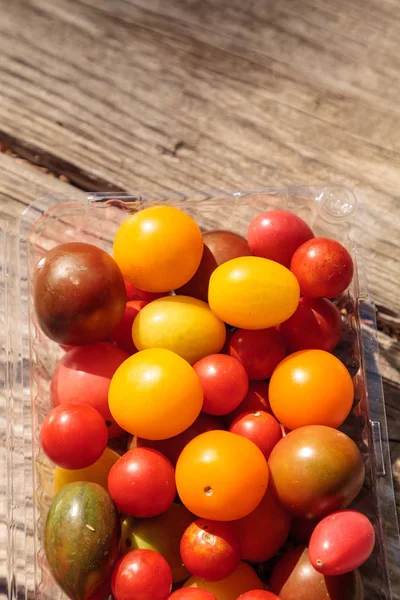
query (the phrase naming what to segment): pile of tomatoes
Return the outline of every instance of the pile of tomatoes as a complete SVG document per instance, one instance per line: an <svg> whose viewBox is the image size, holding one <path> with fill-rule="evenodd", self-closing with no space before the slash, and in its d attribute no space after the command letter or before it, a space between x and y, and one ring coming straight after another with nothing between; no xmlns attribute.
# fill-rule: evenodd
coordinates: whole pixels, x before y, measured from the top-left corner
<svg viewBox="0 0 400 600"><path fill-rule="evenodd" d="M357 445L339 429L352 410L354 398L353 380L343 363L332 353L341 338L342 320L334 299L346 291L353 277L353 262L346 248L333 239L316 238L306 223L294 214L280 210L264 211L249 224L247 239L228 231L202 232L191 216L176 208L162 205L145 208L124 220L114 238L113 258L98 247L78 242L57 246L38 262L34 283L36 316L42 331L66 350L51 379L52 408L41 427L42 450L55 464L54 488L57 493L46 524L48 562L57 581L73 600L104 599L112 591L115 600L296 600L344 599L361 600L363 592L357 568L370 556L374 546L374 528L365 516L348 508L364 484L364 464ZM79 540L73 540L74 561L68 555L67 541L60 556L49 541L69 534L60 529L71 520L70 532L82 530L82 536L103 536L106 524L104 489L119 515L117 553L104 564L95 561L85 550L73 574ZM107 531L102 543L116 535Z"/></svg>

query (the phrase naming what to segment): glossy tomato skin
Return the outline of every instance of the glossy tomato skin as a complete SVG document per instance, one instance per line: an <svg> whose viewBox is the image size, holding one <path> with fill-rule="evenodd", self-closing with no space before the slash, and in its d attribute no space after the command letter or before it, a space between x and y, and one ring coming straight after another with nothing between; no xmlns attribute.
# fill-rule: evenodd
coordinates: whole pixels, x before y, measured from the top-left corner
<svg viewBox="0 0 400 600"><path fill-rule="evenodd" d="M112 257L98 247L86 243L74 242L59 245L48 252L37 264L34 280L34 299L36 315L40 327L49 338L61 344L72 345L83 345L106 339L121 318L125 307L125 288L121 272Z"/></svg>
<svg viewBox="0 0 400 600"><path fill-rule="evenodd" d="M230 355L240 361L246 370L250 380L263 380L271 377L274 370L287 354L286 344L282 335L276 328L268 328L267 329L257 330L238 329L231 337L229 345L229 351Z"/></svg>
<svg viewBox="0 0 400 600"><path fill-rule="evenodd" d="M175 591L169 598L169 600L217 600L215 596L206 590L198 588L186 588L180 589Z"/></svg>
<svg viewBox="0 0 400 600"><path fill-rule="evenodd" d="M168 206L155 206L144 209L129 217L121 224L115 236L113 248L114 257L124 276L132 285L146 291L158 293L171 291L185 284L195 273L200 263L203 251L203 241L201 231L193 219L182 210Z"/></svg>
<svg viewBox="0 0 400 600"><path fill-rule="evenodd" d="M314 568L324 575L340 575L358 568L369 558L373 550L375 542L375 534L373 526L366 516L356 510L340 510L332 513L319 522L312 533L309 545L309 558Z"/></svg>
<svg viewBox="0 0 400 600"><path fill-rule="evenodd" d="M350 284L353 276L353 261L348 251L337 241L327 238L315 238L305 243L297 249L292 259L290 268L299 282L301 293L305 296L312 298L324 297L331 298L344 292Z"/></svg>
<svg viewBox="0 0 400 600"><path fill-rule="evenodd" d="M268 484L268 465L260 450L250 441L242 437L226 431L211 431L194 438L184 449L179 458L176 469L176 482L179 495L184 505L193 513L203 518L215 520L228 521L237 519L247 515L255 509L262 499ZM245 488L247 494L242 494Z"/></svg>
<svg viewBox="0 0 400 600"><path fill-rule="evenodd" d="M221 354L213 354L205 357L193 365L193 367L198 376L202 386L204 395L204 401L202 410L206 413L212 415L224 415L234 410L244 399L248 391L248 377L245 369L241 363L233 357Z"/></svg>
<svg viewBox="0 0 400 600"><path fill-rule="evenodd" d="M313 568L309 558L308 549L303 547L297 547L288 551L279 561L273 570L270 582L270 588L272 592L278 594L280 600L322 600L363 600L363 593L362 584L357 571L334 577L325 577Z"/></svg>
<svg viewBox="0 0 400 600"><path fill-rule="evenodd" d="M92 406L102 415L106 422L109 438L113 438L123 433L123 429L116 424L109 409L108 400L108 393L111 379L117 369L128 357L127 353L111 344L103 341L82 347L74 347L67 351L55 368L50 385L50 396L53 407L62 404L73 402L83 402Z"/></svg>
<svg viewBox="0 0 400 600"><path fill-rule="evenodd" d="M293 314L297 307L300 295L300 289L296 278L288 269L273 261L258 257L251 256L233 259L219 266L212 274L210 279L208 299L210 307L217 316L231 326L244 329L263 329L272 327L286 320Z"/></svg>
<svg viewBox="0 0 400 600"><path fill-rule="evenodd" d="M320 519L334 510L347 507L358 494L364 481L365 469L362 457L355 443L345 434L335 429L323 426L309 426L294 430L280 440L271 453L269 463L271 478L270 487L284 508L296 518Z"/></svg>
<svg viewBox="0 0 400 600"><path fill-rule="evenodd" d="M58 406L52 409L43 422L40 436L42 448L49 458L57 465L67 469L80 469L85 468L96 462L102 455L106 447L108 439L107 427L103 418L93 407L82 403L70 403Z"/></svg>
<svg viewBox="0 0 400 600"><path fill-rule="evenodd" d="M201 413L194 423L183 432L177 436L163 440L148 440L135 436L130 440L128 449L132 449L136 447L147 447L157 450L166 456L171 462L175 466L181 453L186 445L193 439L199 435L208 431L221 430L226 429L221 420L216 417Z"/></svg>
<svg viewBox="0 0 400 600"><path fill-rule="evenodd" d="M154 293L141 290L130 283L125 279L124 280L125 287L126 293L126 302L135 301L139 301L150 302L159 298L163 296L163 293Z"/></svg>
<svg viewBox="0 0 400 600"><path fill-rule="evenodd" d="M262 411L272 413L269 402L269 393L268 395L269 386L268 382L262 381L249 381L249 389L247 395L238 407L230 413L224 416L224 421L230 424L240 415L248 411Z"/></svg>
<svg viewBox="0 0 400 600"><path fill-rule="evenodd" d="M198 269L190 281L177 291L177 293L195 297L206 302L208 298L208 290L209 280L213 271L221 264L235 258L243 256L250 256L251 252L245 239L237 234L227 231L211 231L203 234L204 249L202 258Z"/></svg>
<svg viewBox="0 0 400 600"><path fill-rule="evenodd" d="M167 510L173 502L176 492L174 469L169 460L162 454L152 449L146 448L136 448L125 453L110 470L108 478L108 489L111 496L118 509L122 512L135 517L144 518L156 516Z"/></svg>
<svg viewBox="0 0 400 600"><path fill-rule="evenodd" d="M126 305L125 311L120 321L109 336L110 341L117 345L120 348L130 355L134 354L137 350L132 339L132 326L135 319L140 310L146 306L148 302L140 300L135 300L133 301L128 301Z"/></svg>
<svg viewBox="0 0 400 600"><path fill-rule="evenodd" d="M325 298L313 298L301 297L298 307L294 314L286 321L280 325L280 331L284 338L287 346L291 352L308 349L318 349L330 352L335 348L340 339L342 331L342 320L338 309L331 301Z"/></svg>
<svg viewBox="0 0 400 600"><path fill-rule="evenodd" d="M193 587L207 590L214 595L219 600L237 600L242 593L252 590L265 588L263 584L258 577L255 572L248 564L241 562L232 574L222 580L215 582L208 582L203 579L193 576L184 584L184 589Z"/></svg>
<svg viewBox="0 0 400 600"><path fill-rule="evenodd" d="M241 558L252 563L259 563L268 560L274 556L284 544L288 536L291 525L291 516L282 508L269 488L267 490L261 502L251 514L235 522L239 536L241 551Z"/></svg>
<svg viewBox="0 0 400 600"><path fill-rule="evenodd" d="M251 250L254 255L275 261L289 268L292 257L297 248L315 236L309 227L301 218L290 212L282 210L269 210L256 216L250 224L248 230L248 242Z"/></svg>
<svg viewBox="0 0 400 600"><path fill-rule="evenodd" d="M191 574L209 581L217 581L225 578L235 570L240 561L240 546L238 534L233 523L198 519L187 528L182 538L180 548L181 556L184 564Z"/></svg>
<svg viewBox="0 0 400 600"><path fill-rule="evenodd" d="M134 344L140 350L152 348L163 348L171 350L192 364L208 355L220 352L225 342L226 336L225 324L214 315L206 303L192 297L176 295L164 297L149 304L140 311L133 324L132 333Z"/></svg>
<svg viewBox="0 0 400 600"><path fill-rule="evenodd" d="M262 590L255 590L246 593L240 596L238 600L280 600L278 596L277 596L271 592Z"/></svg>
<svg viewBox="0 0 400 600"><path fill-rule="evenodd" d="M273 415L262 411L247 411L234 420L229 429L230 432L243 436L253 442L261 451L267 461L271 452L274 447L282 437L282 431L280 425Z"/></svg>
<svg viewBox="0 0 400 600"><path fill-rule="evenodd" d="M112 578L112 593L115 600L168 600L172 585L172 575L171 570L166 560L159 554L151 550L140 549L142 550L133 550L120 559L115 568Z"/></svg>
<svg viewBox="0 0 400 600"><path fill-rule="evenodd" d="M309 425L324 425L337 428L345 421L351 410L354 397L354 387L350 374L342 362L333 355L322 350L303 350L290 355L277 366L271 378L269 388L269 398L272 411L278 420L290 430Z"/></svg>
<svg viewBox="0 0 400 600"><path fill-rule="evenodd" d="M126 360L116 371L111 382L109 392L109 407L115 421L129 433L151 440L165 439L180 434L194 422L200 413L203 401L203 393L200 382L194 370L186 361L176 354L166 349L156 348L138 352Z"/></svg>

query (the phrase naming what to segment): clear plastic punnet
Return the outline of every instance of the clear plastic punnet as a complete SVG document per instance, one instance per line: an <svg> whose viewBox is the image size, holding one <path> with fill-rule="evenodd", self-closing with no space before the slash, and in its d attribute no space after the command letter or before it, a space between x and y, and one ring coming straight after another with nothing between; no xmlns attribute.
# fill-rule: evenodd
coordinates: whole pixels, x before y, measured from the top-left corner
<svg viewBox="0 0 400 600"><path fill-rule="evenodd" d="M356 198L350 189L337 186L249 190L153 194L80 194L75 197L47 196L33 203L18 219L0 221L1 272L0 277L0 383L1 387L0 436L0 597L12 600L29 598L43 600L65 598L47 568L42 541L44 521L53 496L53 466L40 449L39 435L41 424L50 407L49 384L53 370L62 353L58 345L47 338L36 325L32 295L32 280L36 263L50 249L61 243L76 241L92 243L111 253L113 237L119 225L128 215L154 204L165 204L181 208L194 218L203 231L227 229L246 236L248 225L254 216L270 207L290 210L304 219L317 235L336 239L347 247L355 263L355 275L350 288L337 302L343 317L343 336L334 353L346 364L353 378L356 400L352 413L341 428L355 440L365 460L366 470L365 483L353 506L365 513L374 523L377 541L373 554L361 569L366 600L392 600L400 597L400 550L385 408L379 364L374 305L368 293L362 257L351 237L351 221L356 218Z"/></svg>

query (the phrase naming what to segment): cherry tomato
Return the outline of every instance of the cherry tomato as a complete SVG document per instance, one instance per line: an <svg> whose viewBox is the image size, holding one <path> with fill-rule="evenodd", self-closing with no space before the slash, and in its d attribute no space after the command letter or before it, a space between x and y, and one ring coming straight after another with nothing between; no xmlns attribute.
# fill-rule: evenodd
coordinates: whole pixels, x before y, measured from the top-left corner
<svg viewBox="0 0 400 600"><path fill-rule="evenodd" d="M257 257L241 257L229 261L219 266L211 275L209 286L209 303L212 310L220 319L235 327L247 329L262 329L274 326L286 320L293 314L297 307L300 294L299 285L296 279L290 271L276 262Z"/></svg>
<svg viewBox="0 0 400 600"><path fill-rule="evenodd" d="M228 231L213 231L203 234L204 249L202 258L198 269L190 281L177 291L181 294L195 297L207 302L208 296L208 289L210 276L217 266L234 258L242 256L250 256L251 252L245 239L235 233Z"/></svg>
<svg viewBox="0 0 400 600"><path fill-rule="evenodd" d="M119 459L120 455L111 449L106 447L103 453L99 459L91 465L83 469L65 469L56 465L54 472L54 493L56 493L65 485L69 483L85 481L95 483L108 490L108 475L111 468Z"/></svg>
<svg viewBox="0 0 400 600"><path fill-rule="evenodd" d="M274 328L267 328L269 329L255 330L238 329L231 338L229 346L229 354L240 361L246 370L250 380L260 380L270 378L275 368L287 354L285 341L281 333Z"/></svg>
<svg viewBox="0 0 400 600"><path fill-rule="evenodd" d="M332 427L339 427L347 417L351 409L354 396L354 390L351 377L343 363L330 353L320 350L303 350L290 355L279 364L271 377L269 389L269 397L272 410L277 419L291 430L308 425L324 425Z"/></svg>
<svg viewBox="0 0 400 600"><path fill-rule="evenodd" d="M254 255L275 261L289 268L292 256L299 246L314 237L313 232L303 220L294 214L283 210L269 210L256 216L250 224L248 230L248 242L251 250Z"/></svg>
<svg viewBox="0 0 400 600"><path fill-rule="evenodd" d="M284 545L289 533L291 522L291 518L288 514L277 501L271 491L268 488L262 501L252 513L245 517L236 521L235 522L239 535L241 550L241 558L253 563L263 562L273 557L280 549Z"/></svg>
<svg viewBox="0 0 400 600"><path fill-rule="evenodd" d="M203 389L204 395L203 411L208 414L215 415L221 415L229 413L237 407L244 399L248 391L248 377L245 369L239 361L229 356L221 354L214 354L204 357L193 365L193 367L199 378Z"/></svg>
<svg viewBox="0 0 400 600"><path fill-rule="evenodd" d="M253 569L247 563L240 563L235 571L226 578L216 582L208 582L203 579L196 577L192 577L184 584L184 588L188 588L193 587L207 590L219 600L237 600L242 593L252 590L265 588L263 584L258 577Z"/></svg>
<svg viewBox="0 0 400 600"><path fill-rule="evenodd" d="M171 570L166 560L158 553L151 550L143 549L138 549L130 552L120 559L115 568L112 578L112 593L115 600L168 600L172 585L172 575Z"/></svg>
<svg viewBox="0 0 400 600"><path fill-rule="evenodd" d="M270 469L271 478L270 487L284 508L294 516L313 520L322 518L334 510L347 507L359 492L364 482L365 468L362 456L355 443L345 434L335 429L323 426L309 426L296 429L280 440L271 453L268 464Z"/></svg>
<svg viewBox="0 0 400 600"><path fill-rule="evenodd" d="M329 352L333 350L339 341L341 336L342 328L342 323L339 311L335 305L329 300L325 298L311 298L301 297L298 307L294 314L286 321L280 325L280 330L291 352L307 349L321 349Z"/></svg>
<svg viewBox="0 0 400 600"><path fill-rule="evenodd" d="M366 516L356 510L340 510L332 513L319 522L312 533L309 545L309 559L315 569L324 575L340 575L354 570L361 566L370 556L375 544L375 534L373 526Z"/></svg>
<svg viewBox="0 0 400 600"><path fill-rule="evenodd" d="M249 381L249 390L245 398L237 408L232 412L224 416L224 419L229 425L240 415L248 411L264 411L270 413L272 412L270 407L268 394L269 384L264 381Z"/></svg>
<svg viewBox="0 0 400 600"><path fill-rule="evenodd" d="M201 261L203 250L203 241L201 232L198 226L192 218L184 212L176 208L167 206L153 206L140 211L126 219L120 226L115 236L113 249L115 259L125 279L140 289L152 292L165 292L176 289L188 282L196 271Z"/></svg>
<svg viewBox="0 0 400 600"><path fill-rule="evenodd" d="M271 452L274 447L282 437L282 433L280 425L276 419L269 413L262 411L247 411L234 420L229 429L230 432L240 435L248 439L257 445L267 460Z"/></svg>
<svg viewBox="0 0 400 600"><path fill-rule="evenodd" d="M117 507L120 511L136 517L146 518L155 516L167 510L173 502L176 492L173 466L165 456L155 450L147 448L136 448L125 453L115 464L110 471L108 479L108 490Z"/></svg>
<svg viewBox="0 0 400 600"><path fill-rule="evenodd" d="M240 436L224 431L211 431L200 435L193 439L184 449L179 458L176 469L176 482L179 495L184 505L193 513L203 518L225 521L233 520L243 517L254 510L263 497L268 484L268 466L264 457L255 444Z"/></svg>
<svg viewBox="0 0 400 600"><path fill-rule="evenodd" d="M180 589L175 591L169 598L169 600L218 600L215 596L207 591L199 588L186 588L184 589Z"/></svg>
<svg viewBox="0 0 400 600"><path fill-rule="evenodd" d="M43 422L40 437L43 450L52 461L57 465L67 469L81 469L90 466L100 458L106 447L108 439L107 427L103 418L93 407L82 403L70 403L58 406L52 409Z"/></svg>
<svg viewBox="0 0 400 600"><path fill-rule="evenodd" d="M353 261L348 251L338 242L332 239L326 238L315 238L305 243L297 249L292 259L290 268L296 277L300 285L301 293L305 296L313 298L320 297L326 297L330 298L339 295L345 291L351 282L353 275Z"/></svg>
<svg viewBox="0 0 400 600"><path fill-rule="evenodd" d="M104 342L99 342L87 346L71 348L61 359L54 370L50 385L50 398L53 406L74 402L83 402L92 406L102 415L106 422L109 439L120 435L124 432L115 422L111 414L108 403L108 395L111 379L118 367L128 358L128 354L111 344Z"/></svg>
<svg viewBox="0 0 400 600"><path fill-rule="evenodd" d="M224 344L226 336L226 329L224 323L214 315L207 304L197 299L186 296L168 296L152 302L142 309L133 323L132 334L134 343L138 349L142 350L150 348L165 348L174 352L192 364L203 357L220 351Z"/></svg>
<svg viewBox="0 0 400 600"><path fill-rule="evenodd" d="M97 589L94 595L90 596L90 600L107 600L111 594L111 577L110 577Z"/></svg>
<svg viewBox="0 0 400 600"><path fill-rule="evenodd" d="M136 300L141 301L150 302L159 298L163 296L163 293L154 293L141 290L130 283L125 279L124 280L125 287L126 293L126 300L127 302Z"/></svg>
<svg viewBox="0 0 400 600"><path fill-rule="evenodd" d="M237 567L240 561L240 546L238 534L233 523L198 519L187 528L181 540L180 550L183 563L192 574L208 581L218 581L230 575Z"/></svg>
<svg viewBox="0 0 400 600"><path fill-rule="evenodd" d="M136 353L125 361L117 370L112 379L109 392L109 405L111 413L118 424L131 434L148 439L165 439L180 434L194 422L200 413L203 401L203 393L200 382L193 368L183 359L176 354L166 349L151 349Z"/></svg>
<svg viewBox="0 0 400 600"><path fill-rule="evenodd" d="M138 351L132 340L132 329L133 323L140 310L146 306L148 302L140 300L136 300L127 302L124 314L118 324L109 336L109 339L120 348L131 355Z"/></svg>
<svg viewBox="0 0 400 600"><path fill-rule="evenodd" d="M147 447L157 450L166 456L171 462L175 466L181 453L186 445L194 438L207 431L220 430L226 429L223 424L218 418L201 413L194 423L183 432L181 434L165 440L147 440L133 436L129 444L129 450L138 447Z"/></svg>
<svg viewBox="0 0 400 600"><path fill-rule="evenodd" d="M248 592L240 596L238 600L280 600L278 596L277 596L271 592L262 590L256 590Z"/></svg>

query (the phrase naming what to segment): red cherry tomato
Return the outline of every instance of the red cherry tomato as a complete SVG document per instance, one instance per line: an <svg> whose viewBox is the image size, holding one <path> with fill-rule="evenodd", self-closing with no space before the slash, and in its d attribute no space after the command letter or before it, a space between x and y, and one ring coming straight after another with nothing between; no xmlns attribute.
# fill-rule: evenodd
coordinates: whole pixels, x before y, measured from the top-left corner
<svg viewBox="0 0 400 600"><path fill-rule="evenodd" d="M172 585L172 572L166 560L158 553L152 550L142 549L138 549L130 552L120 559L115 568L112 578L112 593L115 600L168 600Z"/></svg>
<svg viewBox="0 0 400 600"><path fill-rule="evenodd" d="M260 590L256 590L248 592L240 596L238 600L280 600L279 597L272 593L272 592Z"/></svg>
<svg viewBox="0 0 400 600"><path fill-rule="evenodd" d="M119 510L135 517L146 518L155 516L167 510L173 502L176 493L174 469L169 460L159 452L149 448L135 448L124 454L111 468L108 479L108 491Z"/></svg>
<svg viewBox="0 0 400 600"><path fill-rule="evenodd" d="M246 370L250 380L260 380L270 378L275 368L287 354L284 339L281 333L273 327L268 329L254 330L238 329L233 335L230 341L229 348L230 355L240 361Z"/></svg>
<svg viewBox="0 0 400 600"><path fill-rule="evenodd" d="M282 433L280 425L276 419L269 413L262 411L247 411L236 418L230 427L228 431L247 438L257 445L264 455L267 460L271 452L274 447L282 437Z"/></svg>
<svg viewBox="0 0 400 600"><path fill-rule="evenodd" d="M108 392L111 380L118 367L128 358L128 354L111 344L104 341L88 345L70 348L56 366L50 383L50 398L53 406L74 402L89 404L99 412L105 420L108 428L108 437L112 438L122 434L124 430L117 425L112 417L108 403Z"/></svg>
<svg viewBox="0 0 400 600"><path fill-rule="evenodd" d="M322 297L326 297L331 298L344 292L350 284L353 274L353 261L348 251L337 241L327 238L315 238L305 243L297 249L292 259L290 269L296 277L300 285L300 290L303 295L311 298Z"/></svg>
<svg viewBox="0 0 400 600"><path fill-rule="evenodd" d="M218 581L230 575L236 568L240 561L240 546L238 534L235 527L232 523L198 519L187 528L181 540L180 551L183 563L192 574L208 581Z"/></svg>
<svg viewBox="0 0 400 600"><path fill-rule="evenodd" d="M230 424L240 415L248 411L264 411L270 413L272 413L269 402L268 392L269 385L266 381L249 381L249 389L245 398L235 410L224 416L224 421Z"/></svg>
<svg viewBox="0 0 400 600"><path fill-rule="evenodd" d="M169 598L169 600L217 600L215 596L206 590L199 588L183 588L175 591Z"/></svg>
<svg viewBox="0 0 400 600"><path fill-rule="evenodd" d="M373 550L375 542L375 534L373 526L366 516L356 510L339 510L322 519L316 526L311 536L309 544L309 555L310 561L314 568L324 575L340 575L354 570L361 566L369 557Z"/></svg>
<svg viewBox="0 0 400 600"><path fill-rule="evenodd" d="M313 298L301 297L298 307L293 315L286 321L280 325L280 330L290 351L295 352L299 350L312 349L319 349L331 352L340 340L342 329L342 323L340 313L336 306L329 300L325 298Z"/></svg>
<svg viewBox="0 0 400 600"><path fill-rule="evenodd" d="M137 315L143 307L149 303L142 300L135 300L127 302L124 314L115 329L110 334L109 339L124 351L131 355L138 351L133 342L132 335L132 325Z"/></svg>
<svg viewBox="0 0 400 600"><path fill-rule="evenodd" d="M52 409L43 422L40 438L43 450L52 461L57 465L67 469L81 469L90 466L100 458L106 447L108 439L107 427L103 418L93 407L82 403L70 403L58 406Z"/></svg>
<svg viewBox="0 0 400 600"><path fill-rule="evenodd" d="M248 227L248 241L250 249L254 255L275 261L289 268L292 256L299 246L314 237L313 232L303 220L294 214L283 210L271 210L262 213L255 217Z"/></svg>
<svg viewBox="0 0 400 600"><path fill-rule="evenodd" d="M166 456L171 462L175 466L182 451L187 444L193 439L199 435L208 431L221 430L225 429L223 423L217 418L201 413L194 423L182 433L176 436L163 440L148 440L134 436L129 445L130 449L137 447L144 447L151 448L160 452Z"/></svg>
<svg viewBox="0 0 400 600"><path fill-rule="evenodd" d="M127 302L135 300L145 301L146 302L150 302L154 300L164 296L164 293L158 293L148 292L140 289L131 284L125 279L124 279L127 301Z"/></svg>
<svg viewBox="0 0 400 600"><path fill-rule="evenodd" d="M223 415L228 413L235 409L244 399L248 391L248 377L245 369L239 361L232 357L222 354L212 354L201 359L193 365L193 367L199 378L203 389L204 395L203 411L208 414L215 415Z"/></svg>

